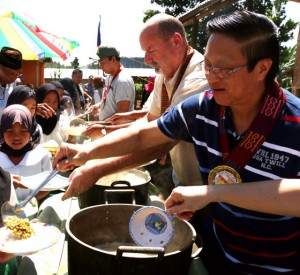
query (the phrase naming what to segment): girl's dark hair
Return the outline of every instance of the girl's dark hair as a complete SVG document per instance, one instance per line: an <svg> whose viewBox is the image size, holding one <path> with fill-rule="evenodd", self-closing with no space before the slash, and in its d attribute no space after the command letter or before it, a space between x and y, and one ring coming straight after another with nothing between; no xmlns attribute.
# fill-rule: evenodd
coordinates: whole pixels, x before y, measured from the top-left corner
<svg viewBox="0 0 300 275"><path fill-rule="evenodd" d="M9 96L8 95L7 103L6 107L11 105L14 104L21 104L26 100L30 98L34 98L37 101L36 95L34 90L33 90L29 87L26 85L20 85L16 87L15 87Z"/></svg>
<svg viewBox="0 0 300 275"><path fill-rule="evenodd" d="M269 18L264 15L248 11L237 11L231 14L218 17L211 20L207 23L207 32L209 36L215 33L220 33L231 37L241 44L241 50L248 61L248 70L252 71L258 61L267 58L272 59L272 64L266 78L266 83L273 82L279 70L279 42L277 34L277 27Z"/></svg>

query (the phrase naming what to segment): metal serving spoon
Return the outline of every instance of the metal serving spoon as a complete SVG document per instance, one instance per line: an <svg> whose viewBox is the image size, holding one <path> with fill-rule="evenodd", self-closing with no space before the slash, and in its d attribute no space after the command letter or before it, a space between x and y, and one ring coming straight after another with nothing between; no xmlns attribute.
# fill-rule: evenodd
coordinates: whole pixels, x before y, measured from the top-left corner
<svg viewBox="0 0 300 275"><path fill-rule="evenodd" d="M26 217L25 213L23 210L24 206L39 192L41 188L42 188L59 172L57 169L53 169L40 185L24 200L20 203L13 203L9 201L5 202L2 206L1 209L1 213L2 219L3 221L10 216L17 216L22 218Z"/></svg>

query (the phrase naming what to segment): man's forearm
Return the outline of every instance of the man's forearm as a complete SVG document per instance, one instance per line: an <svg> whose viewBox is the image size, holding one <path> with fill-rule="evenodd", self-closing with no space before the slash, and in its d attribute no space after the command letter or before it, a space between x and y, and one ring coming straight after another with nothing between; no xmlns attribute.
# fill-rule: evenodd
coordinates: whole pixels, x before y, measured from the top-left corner
<svg viewBox="0 0 300 275"><path fill-rule="evenodd" d="M85 151L88 156L89 160L94 159L98 159L111 157L122 156L143 150L153 148L174 141L162 133L157 126L155 121L146 124L142 127L134 127L132 126L124 129L120 129L109 134L100 139L98 139L89 144L84 147ZM152 151L148 151L149 153Z"/></svg>
<svg viewBox="0 0 300 275"><path fill-rule="evenodd" d="M99 170L99 178L104 176L125 170L135 168L140 166L148 162L158 158L165 154L173 147L175 143L170 143L161 145L154 148L142 150L134 153L119 157L115 157L97 160L92 160L95 164L95 172Z"/></svg>
<svg viewBox="0 0 300 275"><path fill-rule="evenodd" d="M300 197L300 184L299 179L284 179L280 180L272 180L249 183L245 183L232 185L223 185L211 186L213 190L212 190L213 201L226 202L239 207L247 209L271 214L282 215L287 215L300 217L300 209L299 205Z"/></svg>

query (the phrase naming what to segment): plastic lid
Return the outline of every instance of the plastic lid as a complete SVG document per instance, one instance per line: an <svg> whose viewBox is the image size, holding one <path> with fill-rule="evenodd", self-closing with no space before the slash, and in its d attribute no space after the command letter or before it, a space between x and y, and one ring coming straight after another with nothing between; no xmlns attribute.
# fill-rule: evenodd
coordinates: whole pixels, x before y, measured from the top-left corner
<svg viewBox="0 0 300 275"><path fill-rule="evenodd" d="M163 247L167 245L171 240L174 234L174 225L172 219L175 217L168 214L163 210L157 207L151 206L147 206L137 210L132 216L129 223L129 228L130 234L135 243L140 246L155 247Z"/></svg>

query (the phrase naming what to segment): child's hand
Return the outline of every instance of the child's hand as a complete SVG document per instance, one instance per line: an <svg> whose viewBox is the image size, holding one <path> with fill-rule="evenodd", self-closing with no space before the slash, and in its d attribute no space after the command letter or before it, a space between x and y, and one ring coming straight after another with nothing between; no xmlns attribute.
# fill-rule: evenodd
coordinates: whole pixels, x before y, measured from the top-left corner
<svg viewBox="0 0 300 275"><path fill-rule="evenodd" d="M28 189L28 188L22 185L21 182L21 177L17 175L12 175L13 180L13 184L15 188L19 188Z"/></svg>

